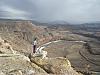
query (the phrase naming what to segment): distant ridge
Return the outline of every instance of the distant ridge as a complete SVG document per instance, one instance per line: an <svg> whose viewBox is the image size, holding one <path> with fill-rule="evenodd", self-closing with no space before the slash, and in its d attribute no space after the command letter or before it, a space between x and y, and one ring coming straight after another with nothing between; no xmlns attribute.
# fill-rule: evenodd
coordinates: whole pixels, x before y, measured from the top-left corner
<svg viewBox="0 0 100 75"><path fill-rule="evenodd" d="M60 20L56 20L58 21L47 22L50 24L71 24L66 21Z"/></svg>
<svg viewBox="0 0 100 75"><path fill-rule="evenodd" d="M32 20L28 20L20 19L10 19L0 18L0 21L30 21Z"/></svg>
<svg viewBox="0 0 100 75"><path fill-rule="evenodd" d="M26 19L28 20L22 19L12 19L0 18L0 21L30 21L34 24L39 25L46 25L44 26L48 25L46 26L53 25L65 25L63 26L69 25L74 26L72 25L81 26L94 26L98 27L96 26L100 27L100 21L92 22L87 23L89 22L85 23L79 24L73 24L66 22L68 21L59 20L48 22L42 22L34 20L29 19L31 20Z"/></svg>

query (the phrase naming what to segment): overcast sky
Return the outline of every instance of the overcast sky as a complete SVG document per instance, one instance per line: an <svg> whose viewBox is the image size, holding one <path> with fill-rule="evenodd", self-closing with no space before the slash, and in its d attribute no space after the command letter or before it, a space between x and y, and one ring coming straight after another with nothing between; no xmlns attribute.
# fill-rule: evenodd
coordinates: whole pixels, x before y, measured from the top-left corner
<svg viewBox="0 0 100 75"><path fill-rule="evenodd" d="M0 0L0 16L1 18L22 19L30 19L46 22L61 20L63 21L63 20L68 22L71 23L80 23L91 22L100 21L100 0Z"/></svg>

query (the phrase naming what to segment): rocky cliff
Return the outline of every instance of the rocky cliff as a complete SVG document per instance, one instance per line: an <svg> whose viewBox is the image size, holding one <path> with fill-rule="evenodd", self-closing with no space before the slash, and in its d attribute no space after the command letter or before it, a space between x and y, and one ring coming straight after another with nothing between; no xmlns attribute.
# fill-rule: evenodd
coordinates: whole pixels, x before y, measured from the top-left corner
<svg viewBox="0 0 100 75"><path fill-rule="evenodd" d="M7 20L3 20L5 21L0 21L0 36L4 39L8 41L6 42L9 42L16 51L19 51L23 53L28 53L26 52L30 53L32 49L32 42L33 38L37 37L38 39L38 46L50 41L59 39L65 36L66 35L62 35L64 34L58 31L54 30L52 30L50 29L45 26L37 26L30 21L15 21L11 20L13 21L9 20L11 21Z"/></svg>
<svg viewBox="0 0 100 75"><path fill-rule="evenodd" d="M26 53L27 52L29 51L30 53L31 48L31 44L34 37L38 37L39 34L44 31L43 28L38 27L33 24L29 21L0 21L0 35L1 37L9 42L15 50ZM42 36L41 34L40 36Z"/></svg>
<svg viewBox="0 0 100 75"><path fill-rule="evenodd" d="M71 67L71 65L68 59L66 58L61 57L59 58L53 58L43 59L40 57L32 57L31 55L30 59L24 55L21 54L15 51L9 43L5 42L5 40L2 40L0 37L0 75L46 75L50 74L54 75L52 74L69 75L83 75L78 73Z"/></svg>
<svg viewBox="0 0 100 75"><path fill-rule="evenodd" d="M32 37L33 31L35 33L37 29L37 27L33 25L30 21L2 21L4 22L0 22L0 32L3 33L15 33L13 34L17 35L18 38L28 40L26 41L31 41L30 38Z"/></svg>
<svg viewBox="0 0 100 75"><path fill-rule="evenodd" d="M0 70L1 75L4 73L5 74L11 73L11 75L14 73L15 73L18 75L20 75L16 73L25 74L23 75L27 74L28 71L32 73L38 73L35 75L39 75L37 74L40 73L43 75L48 74L46 73L56 74L58 75L60 72L62 75L66 74L73 75L77 75L80 74L75 71L75 70L83 72L88 72L90 73L96 71L94 72L99 72L100 70L100 65L99 61L100 55L99 45L100 43L95 43L99 41L89 37L81 36L83 35L74 34L70 31L65 28L66 29L64 31L63 28L65 27L60 26L59 28L51 28L46 26L39 25L37 26L30 21L22 21L20 20L16 21L12 20L8 21L9 20L3 20L5 21L0 21L0 37L2 37L0 44L0 60L4 62L4 65L2 62L0 66L1 70L1 72ZM44 50L48 52L48 59L41 59L41 57L31 57L30 60L27 56L31 53L32 53L32 41L34 37L37 37L38 39L38 45L37 47L43 46L45 43L48 44ZM56 40L63 40L59 42L54 42L50 44L47 43L49 43ZM68 63L68 59L70 60L71 64L69 70ZM15 66L20 64L20 68L18 65L18 67L14 67L14 65L11 66L11 64L14 64L15 62ZM23 64L28 64L24 67L23 66ZM22 62L23 60L23 63L20 63L20 60ZM28 68L29 69L26 69L24 68ZM32 64L29 64L30 62ZM60 66L60 67L58 66L59 64ZM6 66L5 67L5 68L2 67ZM73 67L73 68L71 67L72 65ZM9 69L10 67L11 69L11 70ZM5 64L8 63L7 65ZM62 65L65 64L64 66ZM15 68L14 70L12 69ZM63 74L61 73L64 72ZM27 61L28 59L28 63ZM17 63L18 61L19 63ZM29 66L29 68L27 67Z"/></svg>

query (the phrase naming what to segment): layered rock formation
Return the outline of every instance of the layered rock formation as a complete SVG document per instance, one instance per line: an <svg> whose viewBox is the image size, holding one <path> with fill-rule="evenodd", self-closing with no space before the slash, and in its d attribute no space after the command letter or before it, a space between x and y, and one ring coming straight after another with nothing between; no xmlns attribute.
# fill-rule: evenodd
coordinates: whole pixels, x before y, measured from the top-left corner
<svg viewBox="0 0 100 75"><path fill-rule="evenodd" d="M12 46L14 49L14 50L19 51L23 53L28 53L32 52L29 50L32 50L32 42L35 37L39 38L38 39L38 45L42 45L44 43L48 42L52 40L55 40L62 36L62 34L61 36L58 32L54 31L53 32L50 30L45 26L37 26L31 23L33 22L29 21L11 21L7 20L9 21L0 21L0 36L4 39L8 41Z"/></svg>

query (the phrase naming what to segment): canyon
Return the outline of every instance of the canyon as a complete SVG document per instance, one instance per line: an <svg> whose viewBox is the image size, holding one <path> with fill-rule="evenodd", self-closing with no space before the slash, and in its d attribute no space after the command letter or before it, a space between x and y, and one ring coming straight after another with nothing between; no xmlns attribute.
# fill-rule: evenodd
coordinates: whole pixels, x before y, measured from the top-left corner
<svg viewBox="0 0 100 75"><path fill-rule="evenodd" d="M64 75L88 75L86 74L94 75L99 73L100 71L100 49L99 44L100 46L99 37L99 30L94 36L95 31L92 31L90 35L90 31L82 30L81 27L77 26L76 27L72 25L49 25L45 23L45 25L41 23L36 22L28 20L1 20L0 23L0 71L1 75L32 75L33 72L34 74L35 75L41 75L54 74L59 75L57 74ZM45 46L47 47L42 50L47 51L48 54L47 55L48 59L41 59L41 57L35 57L29 56L32 52L32 42L35 37L38 39L38 45L37 47L41 46L47 43L52 42L52 43L49 44ZM58 42L53 42L58 40L62 40ZM97 37L92 37L95 36Z"/></svg>

